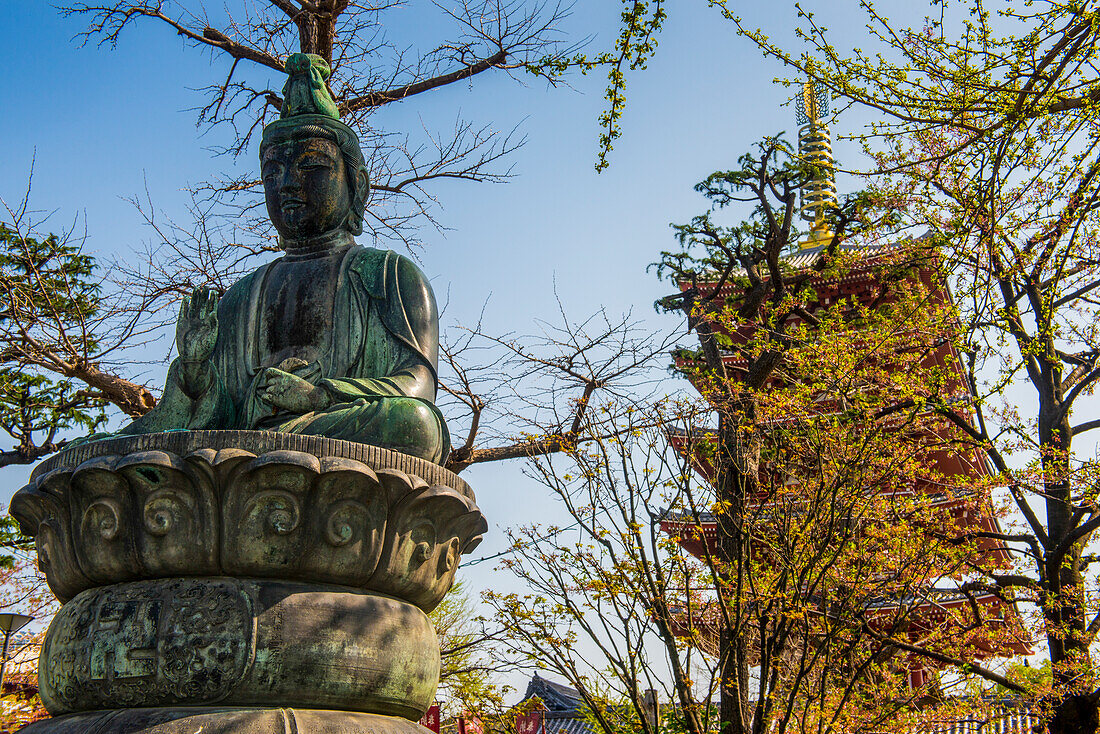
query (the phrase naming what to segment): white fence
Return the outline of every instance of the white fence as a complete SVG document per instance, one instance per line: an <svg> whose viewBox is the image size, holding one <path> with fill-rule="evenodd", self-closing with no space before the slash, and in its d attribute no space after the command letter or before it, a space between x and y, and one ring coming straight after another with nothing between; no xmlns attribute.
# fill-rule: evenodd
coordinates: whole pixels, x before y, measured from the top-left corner
<svg viewBox="0 0 1100 734"><path fill-rule="evenodd" d="M972 714L965 718L961 718L950 721L936 720L934 712L928 722L915 730L913 734L1033 734L1040 723L1039 715L1024 708L995 706L979 714Z"/></svg>

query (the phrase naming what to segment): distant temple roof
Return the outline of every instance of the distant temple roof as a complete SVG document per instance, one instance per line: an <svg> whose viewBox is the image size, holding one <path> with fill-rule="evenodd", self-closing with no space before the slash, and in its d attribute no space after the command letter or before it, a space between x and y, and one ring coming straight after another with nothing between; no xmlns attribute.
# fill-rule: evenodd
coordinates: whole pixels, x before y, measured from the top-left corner
<svg viewBox="0 0 1100 734"><path fill-rule="evenodd" d="M853 267L851 271L840 277L833 285L866 281L869 272L868 267L882 258L897 252L904 252L906 248L925 244L933 236L930 230L921 235L890 242L854 244L842 241L837 245L837 252L859 253L865 260L865 265ZM799 272L811 269L829 248L829 243L786 252L780 259L783 268L789 272ZM697 285L711 284L719 276L718 272L711 269L705 269L696 273ZM725 296L734 295L735 285L728 281L717 295ZM690 280L680 280L679 286L682 291L691 288L693 284ZM737 276L745 274L741 268L734 268L729 275ZM833 278L825 278L824 282L833 282ZM766 264L760 263L761 267L766 271Z"/></svg>
<svg viewBox="0 0 1100 734"><path fill-rule="evenodd" d="M548 711L544 716L545 734L595 734L588 722L578 714L557 714Z"/></svg>
<svg viewBox="0 0 1100 734"><path fill-rule="evenodd" d="M524 701L536 696L542 700L548 712L559 712L578 713L583 705L580 693L575 689L563 684L555 683L539 676L536 671L528 685L524 698Z"/></svg>
<svg viewBox="0 0 1100 734"><path fill-rule="evenodd" d="M529 683L524 697L525 701L537 696L542 701L546 708L544 715L545 734L595 734L583 715L583 704L579 691L566 685L552 682L535 673Z"/></svg>

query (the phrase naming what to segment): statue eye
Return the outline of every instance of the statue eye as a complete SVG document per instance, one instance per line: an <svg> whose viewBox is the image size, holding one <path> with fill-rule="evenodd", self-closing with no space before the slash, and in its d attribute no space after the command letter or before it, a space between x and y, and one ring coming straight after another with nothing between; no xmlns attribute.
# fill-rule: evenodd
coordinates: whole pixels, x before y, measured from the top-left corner
<svg viewBox="0 0 1100 734"><path fill-rule="evenodd" d="M332 163L326 159L320 158L305 158L299 164L299 168L306 170L312 170L327 169L332 167Z"/></svg>
<svg viewBox="0 0 1100 734"><path fill-rule="evenodd" d="M262 177L265 181L274 177L280 174L282 170L282 166L278 163L273 161L267 163L263 166L261 171Z"/></svg>

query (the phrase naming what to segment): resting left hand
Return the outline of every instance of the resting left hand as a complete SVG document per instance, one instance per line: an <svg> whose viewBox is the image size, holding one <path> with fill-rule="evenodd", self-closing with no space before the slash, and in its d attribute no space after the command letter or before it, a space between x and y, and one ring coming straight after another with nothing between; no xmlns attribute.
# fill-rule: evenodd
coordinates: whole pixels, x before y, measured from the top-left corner
<svg viewBox="0 0 1100 734"><path fill-rule="evenodd" d="M300 415L327 408L332 401L324 388L314 385L302 378L277 368L272 367L266 369L258 387L260 399L276 408Z"/></svg>

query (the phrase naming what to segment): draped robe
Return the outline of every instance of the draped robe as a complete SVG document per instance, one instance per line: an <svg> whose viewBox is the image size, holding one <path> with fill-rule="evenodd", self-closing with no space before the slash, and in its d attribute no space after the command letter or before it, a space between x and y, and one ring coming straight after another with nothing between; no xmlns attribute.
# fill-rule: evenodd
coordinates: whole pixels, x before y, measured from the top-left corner
<svg viewBox="0 0 1100 734"><path fill-rule="evenodd" d="M269 270L282 260L265 265L236 282L218 302L218 335L212 357L213 379L202 395L187 397L179 384L177 363L172 363L162 403L122 432L141 433L174 429L257 429L317 435L371 444L443 463L451 447L444 419L435 405L438 346L438 313L431 287L419 269L408 259L393 252L352 245L341 257L331 302L331 318L320 318L323 331L314 342L324 346L301 349L290 365L269 352L267 329L274 328L270 317L265 318ZM302 415L277 410L258 398L265 368L280 367L324 388L332 402L327 408Z"/></svg>

